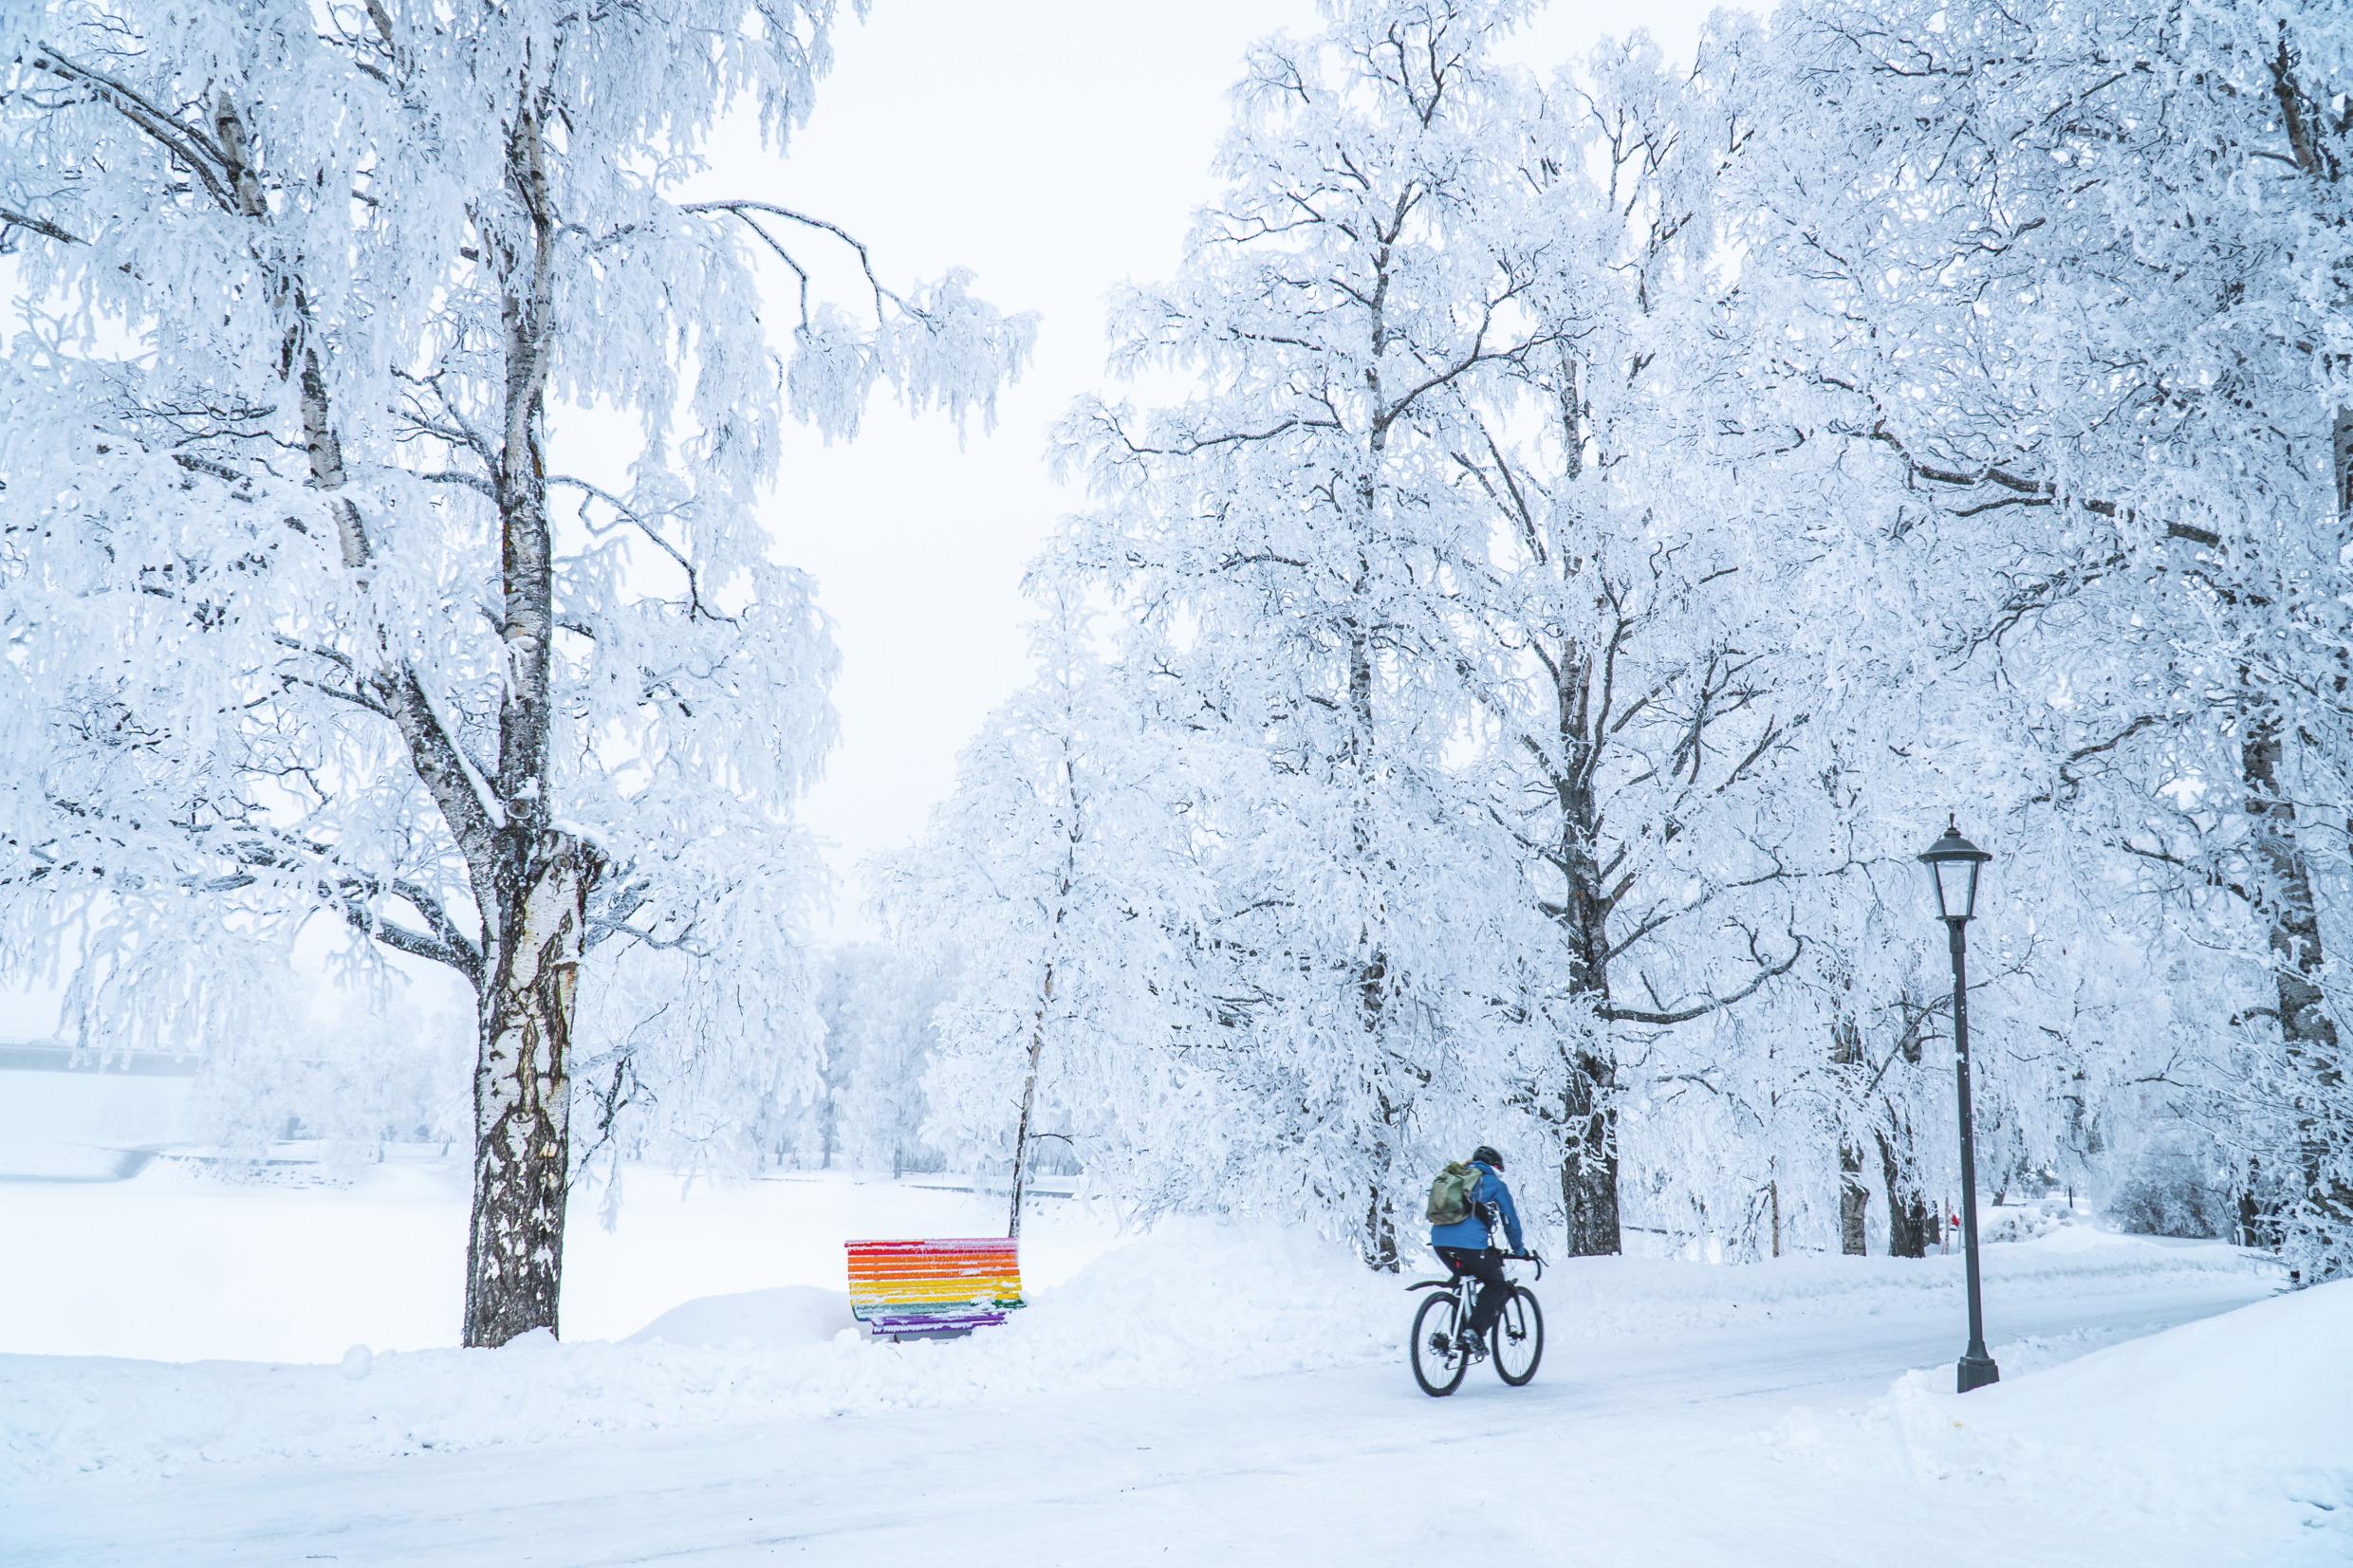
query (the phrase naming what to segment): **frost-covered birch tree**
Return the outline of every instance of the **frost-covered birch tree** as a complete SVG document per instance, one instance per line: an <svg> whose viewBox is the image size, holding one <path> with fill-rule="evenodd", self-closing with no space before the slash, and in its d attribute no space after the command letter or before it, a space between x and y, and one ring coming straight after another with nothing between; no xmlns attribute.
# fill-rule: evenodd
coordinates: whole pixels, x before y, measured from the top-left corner
<svg viewBox="0 0 2353 1568"><path fill-rule="evenodd" d="M1398 1215L1421 1184L1430 1151L1469 1133L1465 1108L1502 1105L1517 1031L1525 1032L1516 852L1466 766L1483 674L1462 596L1485 571L1490 512L1450 456L1474 434L1469 410L1480 388L1555 343L1556 329L1527 307L1538 273L1510 234L1517 174L1507 155L1527 85L1491 56L1524 7L1475 0L1380 0L1331 7L1326 31L1253 48L1218 162L1225 192L1196 218L1177 278L1120 304L1118 366L1180 373L1190 391L1164 406L1084 405L1067 434L1094 497L1051 568L1106 588L1130 620L1119 669L1168 751L1187 753L1201 791L1191 822L1220 895L1197 950L1233 1046L1222 1062L1232 1115L1251 1121L1254 1169L1357 1230L1367 1260L1389 1266L1398 1256Z"/></svg>
<svg viewBox="0 0 2353 1568"><path fill-rule="evenodd" d="M1817 790L1789 787L1794 736L1808 717L1793 676L1790 603L1805 531L1793 522L1813 475L1778 461L1769 444L1725 442L1719 401L1739 398L1717 343L1732 281L1715 249L1720 187L1751 134L1739 27L1711 30L1695 65L1674 66L1647 40L1607 44L1558 77L1520 127L1519 241L1538 278L1530 306L1549 328L1547 349L1516 360L1497 394L1480 399L1450 455L1491 507L1494 560L1477 608L1499 675L1488 697L1500 733L1494 786L1554 940L1537 966L1559 1046L1527 1098L1560 1153L1559 1193L1572 1253L1621 1250L1620 1139L1621 1048L1657 1059L1670 1031L1744 1002L1790 969L1804 944L1790 925L1784 883L1835 862L1825 844L1792 855L1795 824L1818 825Z"/></svg>
<svg viewBox="0 0 2353 1568"><path fill-rule="evenodd" d="M1201 928L1207 893L1185 823L1182 763L1142 743L1144 720L1107 682L1077 603L1055 598L1035 631L1036 679L994 713L961 759L957 785L919 844L882 867L884 906L908 945L951 955L948 995L933 1018L940 1047L924 1077L928 1139L982 1171L1008 1171L1008 1235L1019 1237L1027 1189L1042 1145L1059 1139L1117 1197L1146 1212L1158 1208L1152 1190L1190 1164L1177 1155L1187 1139L1216 1140L1198 1105L1179 1103L1185 1043L1200 1034L1203 1007L1184 947Z"/></svg>
<svg viewBox="0 0 2353 1568"><path fill-rule="evenodd" d="M915 407L980 414L1026 351L1030 326L974 302L961 274L895 292L832 223L769 199L684 200L720 115L736 111L781 153L831 59L832 1L483 5L58 2L0 9L0 233L23 282L0 427L0 949L11 969L72 960L81 921L108 932L84 1026L133 1031L220 1015L287 976L294 934L316 919L343 923L359 971L397 952L453 969L479 1000L465 1342L556 1327L576 1094L617 1115L633 1098L713 1128L776 1087L814 1024L792 927L813 875L792 805L830 739L830 645L806 580L770 560L759 519L785 411L844 434L878 384ZM851 309L811 286L815 248L839 248L863 284Z"/></svg>

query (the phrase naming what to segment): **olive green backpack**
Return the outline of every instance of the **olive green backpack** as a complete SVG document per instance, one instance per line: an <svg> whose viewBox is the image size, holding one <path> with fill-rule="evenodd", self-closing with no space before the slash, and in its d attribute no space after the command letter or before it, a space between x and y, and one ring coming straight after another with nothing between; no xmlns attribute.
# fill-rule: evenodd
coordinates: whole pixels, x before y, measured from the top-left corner
<svg viewBox="0 0 2353 1568"><path fill-rule="evenodd" d="M1456 1160L1448 1164L1432 1183L1425 1216L1435 1226L1454 1225L1471 1218L1474 1210L1474 1194L1482 1172L1475 1167Z"/></svg>

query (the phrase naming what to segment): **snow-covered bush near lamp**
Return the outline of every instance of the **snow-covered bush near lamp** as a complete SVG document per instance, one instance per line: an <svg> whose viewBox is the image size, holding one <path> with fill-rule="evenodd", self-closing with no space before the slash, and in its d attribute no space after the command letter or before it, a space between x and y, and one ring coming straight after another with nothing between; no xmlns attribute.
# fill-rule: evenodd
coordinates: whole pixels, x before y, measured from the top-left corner
<svg viewBox="0 0 2353 1568"><path fill-rule="evenodd" d="M2000 1208L1983 1218L1980 1239L1987 1245L2029 1242L2084 1220L2067 1198L2051 1196L2014 1206Z"/></svg>
<svg viewBox="0 0 2353 1568"><path fill-rule="evenodd" d="M2232 1235L2237 1225L2235 1197L2226 1172L2217 1170L2213 1142L2189 1128L2161 1129L2121 1164L2121 1173L2100 1202L2102 1211L2118 1228L2131 1233L2181 1238L2217 1238Z"/></svg>

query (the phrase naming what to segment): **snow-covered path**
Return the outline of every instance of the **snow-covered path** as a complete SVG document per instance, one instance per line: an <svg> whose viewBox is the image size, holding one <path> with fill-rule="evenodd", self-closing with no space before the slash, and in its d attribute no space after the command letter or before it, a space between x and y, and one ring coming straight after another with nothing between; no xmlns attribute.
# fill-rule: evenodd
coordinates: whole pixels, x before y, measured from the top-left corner
<svg viewBox="0 0 2353 1568"><path fill-rule="evenodd" d="M2194 1563L2281 1559L2277 1541L2235 1541L2120 1487L1924 1475L1893 1454L1877 1464L1861 1410L1908 1368L1951 1362L1960 1335L1949 1313L1925 1308L1778 1323L1643 1346L1580 1346L1574 1323L1558 1319L1539 1380L1514 1392L1482 1370L1451 1400L1425 1399L1399 1363L1215 1382L1177 1392L1074 1393L923 1411L429 1454L361 1466L192 1467L165 1482L100 1475L25 1489L0 1511L0 1560L46 1565L260 1563L719 1564L775 1560L882 1564L1396 1563L1464 1554L1537 1563ZM2238 1306L2266 1293L2258 1278L2215 1276L1996 1306L1995 1347L2013 1379L2062 1356ZM2315 1552L2346 1549L2334 1529L2312 1534Z"/></svg>

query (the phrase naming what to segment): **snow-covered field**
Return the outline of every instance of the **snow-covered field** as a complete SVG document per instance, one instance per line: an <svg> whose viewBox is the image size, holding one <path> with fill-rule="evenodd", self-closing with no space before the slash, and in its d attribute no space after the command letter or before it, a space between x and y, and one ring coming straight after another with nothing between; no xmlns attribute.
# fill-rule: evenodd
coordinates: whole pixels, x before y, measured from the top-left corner
<svg viewBox="0 0 2353 1568"><path fill-rule="evenodd" d="M845 1331L838 1245L843 1235L984 1230L994 1206L965 1193L826 1178L679 1190L674 1178L636 1177L618 1230L576 1229L565 1343L447 1350L462 1211L450 1171L426 1163L380 1170L353 1189L232 1186L165 1165L130 1183L11 1185L0 1212L17 1287L0 1294L1 1562L1405 1562L1475 1544L1532 1562L2283 1563L2353 1560L2353 1284L2270 1301L2271 1277L2228 1247L2115 1237L2079 1224L1988 1253L1989 1320L2004 1383L1964 1400L1946 1393L1960 1337L1958 1260L1801 1259L1745 1268L1621 1259L1554 1267L1539 1287L1553 1337L1536 1384L1516 1392L1481 1374L1451 1401L1421 1397L1399 1362L1407 1297L1317 1242L1248 1227L1181 1223L1126 1240L1070 1202L1043 1204L1024 1243L1034 1304L1001 1330L952 1344L866 1345Z"/></svg>
<svg viewBox="0 0 2353 1568"><path fill-rule="evenodd" d="M43 1289L0 1291L0 1351L180 1360L206 1358L332 1362L357 1342L380 1352L454 1344L460 1319L468 1176L462 1160L417 1156L374 1166L351 1185L330 1185L315 1163L267 1168L259 1182L228 1182L193 1161L156 1159L131 1183L0 1185L0 1256ZM811 1174L689 1186L672 1173L629 1170L614 1230L599 1226L594 1193L575 1205L567 1234L564 1332L567 1340L625 1337L683 1300L785 1284L843 1288L842 1240L860 1235L999 1233L1002 1203L920 1185ZM1114 1230L1061 1201L1044 1200L1031 1225L1024 1264L1040 1283L1057 1283L1110 1243Z"/></svg>

